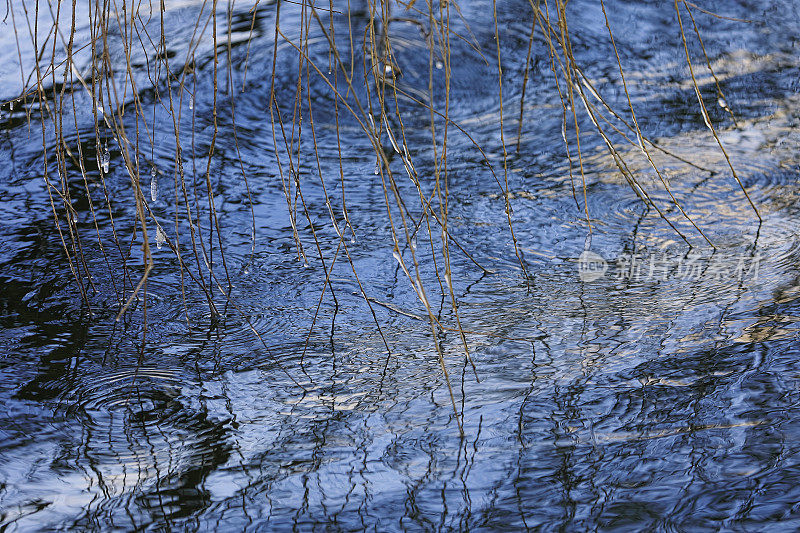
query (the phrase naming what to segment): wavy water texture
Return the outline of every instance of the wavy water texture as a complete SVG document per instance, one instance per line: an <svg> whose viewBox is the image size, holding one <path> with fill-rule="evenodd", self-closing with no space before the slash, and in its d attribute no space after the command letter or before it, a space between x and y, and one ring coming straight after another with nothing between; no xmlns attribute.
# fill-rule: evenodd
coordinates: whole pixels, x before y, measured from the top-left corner
<svg viewBox="0 0 800 533"><path fill-rule="evenodd" d="M529 41L534 13L529 2L450 2L449 62L430 31L427 4L392 2L391 56L372 66L369 2L315 3L319 21L300 3L281 1L279 41L275 40L277 2L137 4L129 26L110 19L106 43L92 52L98 4L76 2L74 68L65 69L73 7L54 13L14 0L0 39L0 79L3 127L0 138L0 395L5 411L0 431L0 528L11 530L263 530L267 529L398 530L661 530L797 528L798 517L800 271L798 43L798 2L699 2L727 19L680 7L694 83L672 3L570 0L565 11L582 101L565 102L564 57L554 58L541 22ZM433 118L437 144L432 143L430 105L444 115L449 89L446 218L435 190L437 172L444 188L442 116ZM590 250L606 268L602 276L583 281L580 257ZM59 67L36 80L36 49ZM91 94L92 65L104 65L107 85ZM498 92L495 8L503 73L503 104ZM374 68L383 70L387 97L379 101ZM559 3L537 4L556 26ZM614 33L619 65L605 25L604 8ZM632 132L631 98L642 140ZM707 63L689 13L693 16L709 58Z"/></svg>

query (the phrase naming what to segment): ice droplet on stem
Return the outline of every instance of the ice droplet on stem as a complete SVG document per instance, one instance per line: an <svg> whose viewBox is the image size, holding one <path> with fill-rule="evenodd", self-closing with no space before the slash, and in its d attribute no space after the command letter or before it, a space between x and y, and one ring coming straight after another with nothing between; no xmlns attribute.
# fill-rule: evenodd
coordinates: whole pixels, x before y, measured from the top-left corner
<svg viewBox="0 0 800 533"><path fill-rule="evenodd" d="M157 226L156 233L156 241L157 249L161 249L163 245L166 241L166 236L160 226Z"/></svg>
<svg viewBox="0 0 800 533"><path fill-rule="evenodd" d="M101 159L103 173L107 173L109 172L110 160L110 153L107 147L108 146L106 146L102 155L102 161Z"/></svg>
<svg viewBox="0 0 800 533"><path fill-rule="evenodd" d="M158 191L157 170L154 165L151 170L150 194L152 202L157 202Z"/></svg>

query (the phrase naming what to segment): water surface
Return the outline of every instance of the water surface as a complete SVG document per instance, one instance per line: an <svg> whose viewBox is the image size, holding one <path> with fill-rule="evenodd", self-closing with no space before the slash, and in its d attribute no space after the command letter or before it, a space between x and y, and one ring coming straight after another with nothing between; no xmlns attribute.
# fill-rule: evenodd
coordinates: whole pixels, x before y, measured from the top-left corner
<svg viewBox="0 0 800 533"><path fill-rule="evenodd" d="M332 228L307 129L299 145L302 191L309 217L297 216L309 266L299 260L273 144L284 138L273 131L267 104L272 84L275 3L218 5L218 48L222 82L218 137L210 176L224 244L232 303L225 318L215 317L195 284L182 283L179 265L168 247L158 250L145 297L142 293L123 321L113 319L141 273L141 258L134 252L125 275L120 253L86 251L95 289L89 307L81 300L54 225L42 164L43 138L36 111L28 125L26 112L36 105L3 106L0 164L0 523L8 530L766 530L800 528L800 21L797 2L718 1L704 7L750 23L722 20L695 12L710 59L737 123L718 104L714 82L693 42L698 85L738 174L764 219L760 225L698 109L670 2L606 2L641 129L661 146L695 163L657 155L681 204L716 246L713 250L670 202L637 145L620 149L688 244L625 181L597 135L583 138L587 206L592 224L591 240L581 194L575 199L561 131L562 116L543 40L537 33L518 152L517 125L531 16L528 2L497 4L504 72L505 140L513 224L527 272L522 271L507 227L497 74L466 41L453 40L451 117L486 153L481 154L468 137L452 130L448 142L449 232L491 273L452 250L452 284L476 371L467 363L449 299L441 297L427 231L416 238L431 305L444 328L438 331L463 428L462 437L436 352L426 312L394 257L380 175L374 173L376 155L353 119L342 114L340 173L330 88L314 75L309 84L322 171L334 207L344 186L352 231L345 238L357 275L340 257L331 270L332 296L310 232L315 229L328 266L342 240ZM173 97L181 110L183 165L193 182L204 186L205 156L213 136L213 46L207 37L189 46L195 28L186 23L208 15L211 6L194 2L166 2L164 25L173 62L193 65L184 92ZM163 101L168 85L150 57L138 49L131 60L152 138L141 142L158 170L159 196L151 214L174 239L175 124ZM599 91L623 113L627 105L601 11L596 2L573 0L568 3L574 55ZM86 164L98 224L135 242L128 178L117 146L110 142L109 206L98 180L98 162ZM429 56L414 23L393 22L396 56L407 93L427 97ZM434 172L428 110L400 98L409 145L420 175L430 184ZM290 124L299 56L283 41L278 46L275 91ZM79 139L94 159L92 100L80 91L64 137L73 148ZM17 96L21 85L15 36L3 31L0 71L3 101ZM86 240L97 239L80 169L68 167L79 227ZM600 279L581 281L577 260L587 247L606 261L608 269ZM474 39L489 60L496 51L492 24L472 24ZM297 37L301 6L284 2L280 26ZM491 20L491 3L459 5L465 20ZM138 5L141 27L159 32L158 6ZM366 6L353 2L350 22L360 36L366 24ZM390 163L405 194L415 194L399 156ZM327 58L328 42L319 34L308 40L309 55ZM120 34L109 38L108 53L114 62L124 61ZM77 17L76 41L89 42L89 25ZM335 31L347 36L347 17L333 16ZM217 238L205 218L199 227L206 242ZM86 50L76 54L76 68L92 63ZM186 261L211 261L220 277L220 255ZM52 152L53 131L44 131L44 145ZM23 21L23 3L14 0L15 15ZM34 53L23 43L23 65Z"/></svg>

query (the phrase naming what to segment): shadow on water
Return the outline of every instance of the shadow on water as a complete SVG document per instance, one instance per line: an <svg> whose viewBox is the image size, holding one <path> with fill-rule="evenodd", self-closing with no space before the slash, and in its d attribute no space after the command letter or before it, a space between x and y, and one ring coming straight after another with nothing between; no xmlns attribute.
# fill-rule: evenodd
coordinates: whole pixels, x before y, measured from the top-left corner
<svg viewBox="0 0 800 533"><path fill-rule="evenodd" d="M5 410L0 427L0 527L10 530L72 529L231 530L249 529L436 530L661 530L797 528L800 521L800 346L800 222L798 176L798 24L796 3L716 2L715 10L751 24L697 16L713 66L737 123L719 103L709 113L764 221L760 228L697 109L669 5L608 1L611 24L631 29L618 39L642 127L656 144L696 164L658 153L676 195L718 247L688 246L663 219L689 235L693 230L663 192L653 192L665 218L638 200L596 138L584 146L588 210L594 227L591 246L606 269L598 278L582 282L577 259L587 246L587 227L563 148L560 111L546 60L533 61L519 152L507 158L515 229L529 272L522 276L507 229L503 191L488 167L502 168L496 77L467 39L453 41L452 118L472 139L454 133L448 145L450 232L490 274L454 250L452 283L479 382L465 359L452 308L445 299L430 302L442 326L438 340L449 366L465 436L459 434L423 307L394 258L373 148L351 118L338 127L345 150L340 174L332 94L318 77L309 84L322 171L335 177L328 193L337 209L346 200L353 232L350 250L359 281L344 259L331 267L328 290L317 264L305 269L298 257L273 151L273 133L266 104L271 85L275 3L245 4L218 15L219 33L231 39L231 78L221 87L215 157L210 173L237 313L214 317L201 290L185 281L170 249L160 249L147 288L120 323L113 318L138 281L123 268L142 269L119 146L109 145L111 171L101 184L102 151L95 143L91 100L75 93L84 110L67 142L85 155L86 183L74 162L64 161L79 232L97 242L96 225L115 228L125 246L103 241L105 253L86 253L86 269L92 273L92 307L84 304L65 265L41 168L42 133L27 124L31 103L3 107L0 159L0 395ZM210 240L204 158L213 137L213 47L203 40L185 61L199 4L167 1L164 19L176 72L188 72L179 121L187 180L198 192L198 238ZM160 196L151 211L170 236L174 234L174 125L162 98L167 89L163 74L149 72L148 52L138 49L131 59L154 140L145 162L155 167ZM623 109L625 103L599 9L593 2L571 1L575 53L600 91ZM399 21L395 43L401 90L426 100L429 58L417 24ZM321 254L331 258L339 245L311 155L298 170L309 220L297 221L304 233L317 228ZM505 75L512 81L525 71L528 3L508 2L497 7L509 34L502 40ZM417 146L420 175L433 175L428 110L401 96L409 146ZM296 86L297 54L281 42L274 83L289 124ZM349 23L363 30L368 10L357 2L350 17L333 17L334 30L345 37ZM412 241L426 277L435 280L427 232ZM288 35L298 31L300 5L282 2L281 23ZM658 179L633 145L629 163L648 185ZM508 82L506 118L518 112L521 87ZM472 27L474 42L492 51L493 27ZM344 66L364 78L364 65L341 43ZM19 79L4 49L0 76L11 88ZM486 15L490 4L460 5L465 20ZM703 70L698 83L709 103L716 99L714 82ZM327 40L319 36L308 40L310 54L327 57ZM110 54L120 61L121 36L111 35ZM186 254L189 266L221 260ZM546 57L545 41L537 35L533 51ZM237 146L233 137L230 101L235 102ZM393 157L391 166L402 176L402 157ZM296 150L313 155L309 137ZM248 175L250 192L241 178L239 158ZM516 123L507 123L507 139L516 136ZM218 60L228 66L227 43ZM360 295L365 286L372 311Z"/></svg>

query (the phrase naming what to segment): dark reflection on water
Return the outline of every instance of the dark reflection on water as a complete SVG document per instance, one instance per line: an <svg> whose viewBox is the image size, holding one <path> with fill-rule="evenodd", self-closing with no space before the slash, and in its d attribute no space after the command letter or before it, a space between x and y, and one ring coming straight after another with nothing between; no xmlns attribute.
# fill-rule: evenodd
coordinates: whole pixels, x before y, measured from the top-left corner
<svg viewBox="0 0 800 533"><path fill-rule="evenodd" d="M255 20L244 93L234 90L239 147L252 189L258 244L250 250L250 210L231 134L217 138L213 185L226 243L235 300L243 313L212 321L200 290L181 291L177 265L167 249L160 251L148 291L147 343L142 345L141 301L120 324L112 320L119 304L113 287L130 289L137 281L114 271L122 257L88 256L98 290L89 314L66 272L40 170L41 138L29 133L24 111L3 109L0 223L0 522L7 530L78 529L164 530L317 529L755 530L800 528L800 214L798 210L798 4L786 1L767 3L720 1L706 7L752 24L696 16L738 127L717 106L708 108L765 222L760 227L731 177L664 160L674 190L718 247L690 249L623 181L612 162L587 139L588 205L595 227L590 247L613 266L602 279L581 283L575 261L586 245L586 225L574 202L561 139L561 123L547 61L534 61L520 152L509 157L515 227L531 276L522 277L507 233L502 192L471 142L454 134L449 143L450 232L495 273L487 274L454 251L452 277L479 383L464 360L460 336L445 330L440 338L463 417L465 437L460 438L422 308L393 257L373 151L351 121L343 121L344 179L353 231L352 256L393 353L390 359L349 266L342 261L333 270L336 303L328 294L314 316L323 285L318 264L306 269L298 262L275 163L266 101L270 86L274 3L236 5L226 32L232 36L233 84L242 84L250 23ZM614 26L642 127L658 143L709 168L724 169L724 160L706 131L684 66L671 3L610 1L606 4ZM453 41L452 117L485 148L491 164L500 167L496 78L464 41ZM574 0L569 5L576 56L604 96L625 107L598 3ZM184 94L182 123L200 153L210 145L212 49L203 43L197 50L192 113ZM505 76L514 81L523 73L529 27L527 2L499 4ZM398 22L396 51L406 90L426 95L428 58L415 25ZM318 79L311 87L323 170L338 177L331 95ZM98 209L98 223L130 232L129 178L119 169L119 152L111 145L110 209ZM172 179L172 122L151 88L141 94L155 121L154 158L166 191ZM308 209L327 257L338 243L310 156L301 172ZM432 174L427 111L402 100L409 139L422 174ZM167 2L165 16L176 63L185 58L188 34L181 20L196 18L200 5ZM623 276L617 265L627 257L666 256L674 263L668 276ZM281 47L275 83L288 110L296 83L297 57ZM70 168L79 228L91 238L94 228L80 171ZM101 197L89 110L80 129L92 194ZM757 276L713 275L706 267L717 263L732 271L743 258L750 263L760 257ZM478 2L460 6L468 21L487 17L491 6ZM519 107L520 86L509 81L504 96L510 115ZM291 34L300 7L284 2L281 25ZM472 27L480 46L492 51L493 27ZM161 221L174 216L168 192L152 209ZM418 237L424 275L433 280L428 242ZM431 301L444 325L456 322L447 301ZM675 265L696 253L705 267L688 274ZM205 163L186 150L185 168L198 177ZM699 82L710 103L716 100L712 79L702 71ZM4 51L2 78L12 88L17 78ZM351 23L363 29L366 9L356 2ZM327 44L322 39L310 42L310 53L323 58ZM673 209L667 216L689 235L692 229ZM230 133L230 115L222 112L219 128ZM631 162L649 180L647 161ZM337 31L346 36L347 20L336 18ZM534 51L547 53L539 35Z"/></svg>

